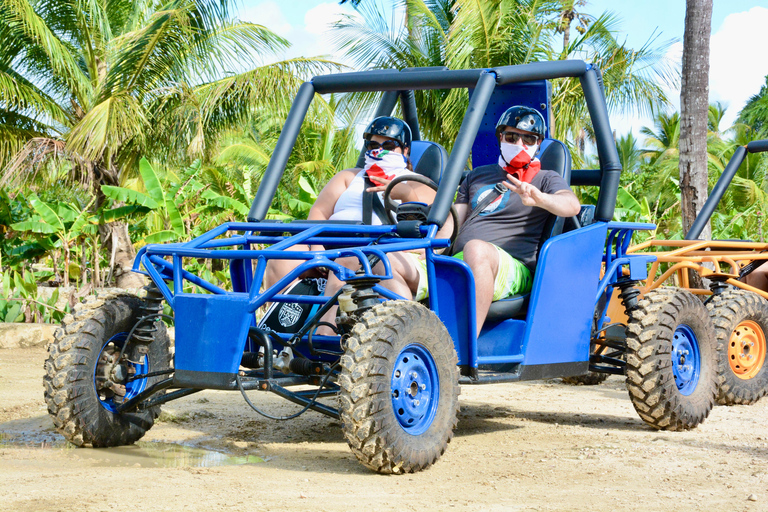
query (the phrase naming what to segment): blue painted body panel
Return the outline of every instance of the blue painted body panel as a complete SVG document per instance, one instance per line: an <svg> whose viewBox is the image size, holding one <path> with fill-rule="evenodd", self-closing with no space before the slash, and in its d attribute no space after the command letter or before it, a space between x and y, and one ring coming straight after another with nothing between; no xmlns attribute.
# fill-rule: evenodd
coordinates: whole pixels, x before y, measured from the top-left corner
<svg viewBox="0 0 768 512"><path fill-rule="evenodd" d="M467 307L475 302L475 289L474 280L469 266L461 260L451 257L436 255L428 259L428 279L430 307L438 316L451 334L458 356L460 365L471 365L476 359L476 345L474 341L476 328L474 308Z"/></svg>
<svg viewBox="0 0 768 512"><path fill-rule="evenodd" d="M182 293L175 296L175 369L201 372L236 373L240 364L253 314L248 313L248 294L234 293L223 295L195 294Z"/></svg>
<svg viewBox="0 0 768 512"><path fill-rule="evenodd" d="M607 232L607 223L596 223L586 227L560 235L549 240L544 244L540 253L528 310L527 327L523 348L525 355L524 364L531 365L586 361L589 357L589 343L595 304L594 300L598 285L604 244Z"/></svg>
<svg viewBox="0 0 768 512"><path fill-rule="evenodd" d="M509 319L502 322L488 322L484 325L477 343L478 356L477 365L500 363L523 362L523 344L527 323L523 320Z"/></svg>

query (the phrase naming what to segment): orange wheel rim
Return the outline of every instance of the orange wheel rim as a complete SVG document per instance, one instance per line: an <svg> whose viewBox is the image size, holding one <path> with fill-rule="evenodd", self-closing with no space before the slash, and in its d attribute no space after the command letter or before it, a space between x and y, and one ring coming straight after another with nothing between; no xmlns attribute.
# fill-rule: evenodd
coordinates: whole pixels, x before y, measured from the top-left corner
<svg viewBox="0 0 768 512"><path fill-rule="evenodd" d="M766 339L764 331L755 321L745 320L737 325L730 337L728 349L728 357L731 370L740 379L747 380L756 376L764 365L766 353Z"/></svg>

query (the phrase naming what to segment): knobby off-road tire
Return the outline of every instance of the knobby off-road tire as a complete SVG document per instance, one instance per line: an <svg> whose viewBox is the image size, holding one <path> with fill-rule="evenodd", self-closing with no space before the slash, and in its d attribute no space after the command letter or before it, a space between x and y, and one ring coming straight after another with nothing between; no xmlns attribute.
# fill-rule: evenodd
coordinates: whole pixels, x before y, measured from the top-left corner
<svg viewBox="0 0 768 512"><path fill-rule="evenodd" d="M717 403L724 405L752 405L768 393L768 370L765 365L766 353L766 333L768 333L768 303L761 297L754 293L742 290L728 290L714 297L707 306L713 321L718 342L718 373L720 377Z"/></svg>
<svg viewBox="0 0 768 512"><path fill-rule="evenodd" d="M443 454L452 438L459 411L458 359L449 333L437 316L421 304L409 301L388 301L370 309L353 328L343 357L339 397L343 432L352 451L362 464L380 473L412 473L429 467Z"/></svg>
<svg viewBox="0 0 768 512"><path fill-rule="evenodd" d="M714 329L706 307L696 296L685 290L679 289L660 288L646 293L630 316L627 329L627 374L626 381L632 403L641 418L654 428L679 431L694 428L706 418L714 405L717 388L717 345Z"/></svg>
<svg viewBox="0 0 768 512"><path fill-rule="evenodd" d="M45 363L44 392L49 412L58 431L70 442L78 446L108 447L132 444L144 435L159 414L159 406L140 412L121 414L113 412L116 405L113 398L100 397L95 384L97 363L103 350L113 352L121 347L129 332L141 315L142 300L136 296L112 294L75 307L74 314L65 318L61 328L56 331L53 342L48 347L49 356ZM164 324L159 322L143 366L137 367L137 373L146 373L168 368L170 363L168 334ZM130 385L126 397L134 395L164 377L134 380Z"/></svg>

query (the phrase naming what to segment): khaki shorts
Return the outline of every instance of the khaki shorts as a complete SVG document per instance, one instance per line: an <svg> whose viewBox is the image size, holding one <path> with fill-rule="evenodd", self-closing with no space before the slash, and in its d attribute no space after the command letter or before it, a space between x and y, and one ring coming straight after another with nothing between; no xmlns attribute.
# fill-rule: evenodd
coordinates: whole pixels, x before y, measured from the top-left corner
<svg viewBox="0 0 768 512"><path fill-rule="evenodd" d="M493 302L516 294L528 293L532 287L532 277L530 271L523 263L509 255L506 251L494 245L499 255L499 269L494 284ZM453 256L463 260L463 251Z"/></svg>

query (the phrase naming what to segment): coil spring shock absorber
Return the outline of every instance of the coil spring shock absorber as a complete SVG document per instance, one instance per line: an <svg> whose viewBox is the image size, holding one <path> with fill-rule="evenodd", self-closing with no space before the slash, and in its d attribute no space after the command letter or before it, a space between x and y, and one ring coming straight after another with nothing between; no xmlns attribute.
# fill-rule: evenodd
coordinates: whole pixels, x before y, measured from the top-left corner
<svg viewBox="0 0 768 512"><path fill-rule="evenodd" d="M139 309L141 319L139 325L136 326L132 337L132 343L134 346L134 353L139 359L148 353L150 344L154 341L154 336L158 328L156 323L163 310L163 297L156 285L145 286L146 294L142 305Z"/></svg>
<svg viewBox="0 0 768 512"><path fill-rule="evenodd" d="M620 292L618 296L621 300L625 308L625 312L628 317L633 310L637 308L638 297L641 293L636 286L637 282L628 278L627 276L621 276L618 280L616 285L620 288Z"/></svg>

